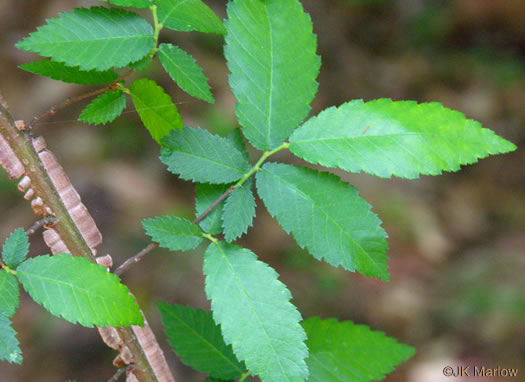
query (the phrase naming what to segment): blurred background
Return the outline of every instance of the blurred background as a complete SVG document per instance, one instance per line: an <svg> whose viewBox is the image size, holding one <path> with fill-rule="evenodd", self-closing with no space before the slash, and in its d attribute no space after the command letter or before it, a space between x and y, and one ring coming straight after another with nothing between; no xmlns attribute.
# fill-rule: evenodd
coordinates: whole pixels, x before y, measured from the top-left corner
<svg viewBox="0 0 525 382"><path fill-rule="evenodd" d="M281 273L281 280L288 285L303 316L335 317L371 326L417 348L417 355L385 379L390 382L441 382L443 366L470 365L521 369L515 381L525 381L525 152L520 148L513 153L485 159L456 173L410 181L378 179L364 174L335 173L358 188L382 220L389 235L391 283L384 283L326 265L299 248L268 214L259 199L255 224L240 242ZM353 99L391 98L397 100L437 101L462 112L521 147L525 142L525 0L303 0L304 7L312 16L322 58L319 93L313 104L312 116L327 107ZM194 213L194 186L168 173L158 159L159 149L143 127L133 106L128 106L124 115L108 126L94 127L75 121L86 103L79 103L38 124L34 134L44 136L82 196L105 237L98 254L111 253L117 266L148 244L139 220L161 214L177 214L191 218ZM52 316L24 295L14 321L24 356L23 367L0 363L0 382L107 381L115 371L111 363L115 354L102 343L96 331L75 326ZM14 48L14 44L58 12L100 3L93 0L1 0L0 5L0 89L16 119L28 120L67 98L92 89L37 77L16 67L37 57ZM164 339L156 302L161 301L210 309L203 290L202 260L203 246L191 253L171 253L158 249L122 277L139 300L166 353L178 381L202 381L205 377L194 373L177 360ZM177 88L156 61L147 72L136 75L152 77L168 90L187 124L226 134L235 127L234 99L227 83L228 70L222 55L223 37L164 30L161 39L178 45L193 55L209 78L217 104L210 105L192 98ZM0 175L0 240L19 226L29 227L35 220L29 205L3 171ZM32 238L32 255L48 253L39 234ZM206 0L222 19L225 15L225 1ZM287 153L280 153L275 159L305 165ZM490 378L492 382L511 379Z"/></svg>

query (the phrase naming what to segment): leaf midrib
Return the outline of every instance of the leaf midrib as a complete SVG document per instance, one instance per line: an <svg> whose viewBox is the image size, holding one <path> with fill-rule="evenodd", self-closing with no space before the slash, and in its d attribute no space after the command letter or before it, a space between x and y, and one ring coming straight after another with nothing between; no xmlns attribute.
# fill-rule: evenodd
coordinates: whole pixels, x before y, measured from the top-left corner
<svg viewBox="0 0 525 382"><path fill-rule="evenodd" d="M175 314L173 314L174 317L188 329L206 344L221 357L225 360L232 366L241 373L245 372L244 371L243 369L239 368L237 364L236 364L219 350L219 349L210 342L200 335L194 328L189 325Z"/></svg>
<svg viewBox="0 0 525 382"><path fill-rule="evenodd" d="M227 258L226 255L221 246L217 241L213 244L215 244L219 250L223 258L230 270L237 284L249 303L251 309L253 313L256 317L260 324L271 348L275 356L278 361L282 374L286 377L287 381L290 381L285 371L280 358L267 331L263 321L260 317L257 311L253 305L252 300L243 286L238 276L233 267Z"/></svg>
<svg viewBox="0 0 525 382"><path fill-rule="evenodd" d="M348 232L341 227L339 223L334 220L328 213L313 201L313 199L302 191L298 189L291 184L277 177L262 167L261 170L268 174L281 183L297 193L303 196L304 199L311 202L312 205L319 211L338 228L340 232L344 233L345 237L346 237L358 247L367 258L369 258L372 263L378 266L381 264L376 262L361 245L361 244L351 237ZM351 255L352 263L356 264L355 263Z"/></svg>

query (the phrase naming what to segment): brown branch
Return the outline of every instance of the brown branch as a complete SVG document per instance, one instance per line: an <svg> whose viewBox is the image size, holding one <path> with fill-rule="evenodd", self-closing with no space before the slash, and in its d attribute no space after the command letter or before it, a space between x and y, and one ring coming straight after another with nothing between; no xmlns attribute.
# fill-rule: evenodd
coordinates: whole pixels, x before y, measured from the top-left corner
<svg viewBox="0 0 525 382"><path fill-rule="evenodd" d="M8 110L4 107L0 95L0 132L16 155L23 163L25 170L25 175L31 179L31 186L34 191L51 210L55 216L53 229L57 232L73 256L80 256L95 261L94 256L68 212L62 200L59 196L40 159L34 148L30 137L19 130ZM157 366L151 364L152 355L147 353L136 333L142 331L150 330L145 321L145 328L134 327L126 328L114 328L122 344L132 355L136 370L135 377L140 382L154 382L175 381L165 361L159 362ZM157 349L155 357L163 359L162 352L151 332L148 347Z"/></svg>
<svg viewBox="0 0 525 382"><path fill-rule="evenodd" d="M52 223L54 219L52 217L48 216L37 221L28 229L25 232L27 236L30 236L34 234L41 228L44 226Z"/></svg>
<svg viewBox="0 0 525 382"><path fill-rule="evenodd" d="M114 274L118 276L119 276L124 272L132 265L139 262L142 258L144 256L150 252L158 247L160 245L157 243L150 243L149 245L139 252L134 256L128 259L121 265L115 270Z"/></svg>
<svg viewBox="0 0 525 382"><path fill-rule="evenodd" d="M79 101L102 94L111 90L115 90L117 84L126 78L135 71L132 69L109 84L103 88L93 91L84 94L76 97L66 99L65 101L60 104L52 106L49 110L39 116L33 118L33 119L29 125L29 129L32 129L33 126L41 120L49 116L55 115L58 111Z"/></svg>
<svg viewBox="0 0 525 382"><path fill-rule="evenodd" d="M212 212L214 208L215 208L224 200L235 190L235 186L233 184L232 186L228 188L228 190L221 195L214 203L193 221L194 224L197 224L203 220L208 214Z"/></svg>
<svg viewBox="0 0 525 382"><path fill-rule="evenodd" d="M158 243L150 243L149 245L139 252L134 256L126 260L123 264L118 267L114 273L118 276L125 272L128 268L137 263L141 261L144 256L153 250L160 246ZM235 190L235 186L233 184L228 190L221 195L217 200L192 222L195 224L197 224L203 220L207 216L223 201Z"/></svg>

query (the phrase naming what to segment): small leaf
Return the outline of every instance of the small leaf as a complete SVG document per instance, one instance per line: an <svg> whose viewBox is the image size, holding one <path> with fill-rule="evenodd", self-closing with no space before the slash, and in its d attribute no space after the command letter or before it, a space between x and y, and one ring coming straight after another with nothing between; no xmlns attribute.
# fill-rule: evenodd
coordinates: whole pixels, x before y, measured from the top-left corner
<svg viewBox="0 0 525 382"><path fill-rule="evenodd" d="M316 54L316 38L312 31L312 23L309 15L304 12L301 3L297 0L235 0L228 3L228 19L226 23L227 34L226 39L225 54L230 72L229 82L237 101L235 111L247 139L259 150L266 150L275 148L288 138L292 131L310 112L310 103L313 99L318 87L316 80L320 65L320 58Z"/></svg>
<svg viewBox="0 0 525 382"><path fill-rule="evenodd" d="M211 301L213 316L216 323L221 325L222 333L227 344L231 344L238 359L244 361L251 372L258 375L266 382L299 381L309 374L304 360L308 355L308 351L304 343L305 333L299 324L301 317L295 306L290 303L291 295L285 285L278 281L276 272L266 264L258 260L253 252L235 245L223 242L211 243L204 255L205 292Z"/></svg>
<svg viewBox="0 0 525 382"><path fill-rule="evenodd" d="M139 308L127 287L120 283L119 277L107 272L106 268L90 262L87 258L73 257L68 254L60 254L51 257L47 255L28 259L17 268L17 277L25 289L34 300L55 316L61 317L70 322L80 324L87 327L97 326L102 327L111 326L115 327L135 325L143 325L143 318Z"/></svg>
<svg viewBox="0 0 525 382"><path fill-rule="evenodd" d="M161 161L168 166L168 170L178 175L183 179L217 184L224 183L230 183L241 178L250 167L249 163L230 140L210 133L200 128L185 127L182 131L173 132L168 138L164 140L161 155Z"/></svg>
<svg viewBox="0 0 525 382"><path fill-rule="evenodd" d="M93 7L89 9L81 8L74 9L72 13L61 13L59 18L47 19L48 23L17 44L17 48L37 53L44 57L50 57L53 61L62 62L69 66L78 66L82 70L96 69L102 71L113 67L118 68L123 67L144 57L154 48L155 41L151 25L137 14L116 8Z"/></svg>
<svg viewBox="0 0 525 382"><path fill-rule="evenodd" d="M120 89L115 91L110 91L101 95L92 101L83 111L79 117L80 121L96 125L101 124L105 124L114 120L122 113L126 106L126 97Z"/></svg>
<svg viewBox="0 0 525 382"><path fill-rule="evenodd" d="M158 306L162 316L162 320L169 343L185 364L202 373L206 373L215 378L228 379L233 379L241 375L246 369L245 365L236 359L231 346L224 343L220 327L214 323L211 313L189 307L159 303Z"/></svg>
<svg viewBox="0 0 525 382"><path fill-rule="evenodd" d="M198 226L188 220L175 216L166 216L162 217L157 217L149 219L143 219L142 224L144 229L154 242L158 243L161 247L166 248L172 251L187 251L196 247L202 242L202 233Z"/></svg>
<svg viewBox="0 0 525 382"><path fill-rule="evenodd" d="M2 314L9 318L13 316L19 304L19 288L18 283L16 279L13 275L9 273L4 270L0 270L0 315Z"/></svg>
<svg viewBox="0 0 525 382"><path fill-rule="evenodd" d="M158 53L160 61L164 68L179 87L189 94L213 104L214 100L206 77L203 73L201 67L197 65L194 58L178 47L170 44L161 44Z"/></svg>
<svg viewBox="0 0 525 382"><path fill-rule="evenodd" d="M231 242L244 234L252 224L255 213L255 199L252 191L253 183L250 177L241 187L236 188L226 200L223 209L223 229L226 241Z"/></svg>
<svg viewBox="0 0 525 382"><path fill-rule="evenodd" d="M49 60L40 60L18 66L22 69L35 74L51 78L55 80L59 80L64 82L85 85L101 85L110 83L118 79L118 74L112 70L104 71L98 71L94 70L86 71L81 70L77 67L66 66L65 64Z"/></svg>
<svg viewBox="0 0 525 382"><path fill-rule="evenodd" d="M147 8L153 5L151 0L98 0L104 2L108 2L114 5L126 7L143 8Z"/></svg>
<svg viewBox="0 0 525 382"><path fill-rule="evenodd" d="M468 119L461 113L444 107L438 103L426 103L418 104L412 101L402 101L394 102L388 99L380 99L364 103L362 100L351 101L340 106L327 109L308 121L291 135L289 149L296 155L312 163L353 172L364 172L381 177L389 178L395 176L411 179L424 175L437 175L445 171L458 171L461 165L470 164L489 155L508 152L517 149L513 144L501 138L488 129L482 128L478 122Z"/></svg>
<svg viewBox="0 0 525 382"><path fill-rule="evenodd" d="M200 216L204 212L222 195L228 190L229 186L227 185L215 185L204 183L196 183L196 197L195 201L196 207L196 217ZM223 224L222 215L223 207L225 202L223 201L212 210L199 224L202 229L209 234L214 235L221 233Z"/></svg>
<svg viewBox="0 0 525 382"><path fill-rule="evenodd" d="M183 128L182 119L177 108L173 103L169 95L164 92L163 88L158 85L152 80L143 78L133 82L130 86L131 95L137 111L145 126L156 141L160 144L162 138L169 135L171 130L179 130Z"/></svg>
<svg viewBox="0 0 525 382"><path fill-rule="evenodd" d="M210 33L225 34L225 30L223 24L213 11L200 0L153 0L158 7L158 11L159 21L163 26L176 31L198 31L206 33Z"/></svg>
<svg viewBox="0 0 525 382"><path fill-rule="evenodd" d="M14 268L24 260L29 250L29 243L28 238L23 229L24 228L17 228L5 241L2 252L2 258L5 264L9 267Z"/></svg>
<svg viewBox="0 0 525 382"><path fill-rule="evenodd" d="M415 352L412 347L398 343L395 339L387 337L381 332L371 331L367 326L354 324L350 321L340 322L334 319L322 320L316 316L303 321L303 326L307 334L307 343L310 355L306 362L310 371L308 382L368 382L374 380L381 380L398 365L412 356Z"/></svg>
<svg viewBox="0 0 525 382"><path fill-rule="evenodd" d="M5 360L11 363L16 363L20 365L22 364L22 353L20 349L18 340L16 338L16 331L11 327L11 323L9 319L4 315L0 312L0 360Z"/></svg>
<svg viewBox="0 0 525 382"><path fill-rule="evenodd" d="M385 281L389 280L386 249L388 248L386 240L387 235L380 225L381 221L370 209L370 205L358 195L358 191L353 187L343 182L335 175L289 165L274 163L266 163L256 176L258 192L269 212L288 233L293 233L295 239L301 247L306 247L312 255L318 259L324 259L333 266L341 266L345 269L351 271L357 270L364 275L378 278Z"/></svg>

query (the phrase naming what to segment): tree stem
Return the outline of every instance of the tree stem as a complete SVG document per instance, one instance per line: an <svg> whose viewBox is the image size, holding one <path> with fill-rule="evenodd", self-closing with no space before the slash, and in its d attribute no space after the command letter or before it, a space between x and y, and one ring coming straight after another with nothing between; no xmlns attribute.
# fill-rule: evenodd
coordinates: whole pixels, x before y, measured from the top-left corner
<svg viewBox="0 0 525 382"><path fill-rule="evenodd" d="M25 175L31 179L31 187L35 192L51 210L55 216L53 227L67 247L73 256L79 256L86 257L95 263L95 257L71 217L42 164L39 157L34 148L30 137L16 127L14 120L6 108L0 102L0 132L6 140L15 154L23 163L25 170ZM132 328L115 328L121 340L131 353L137 367L136 377L139 382L162 382L166 380L175 381L171 375L167 375L161 380L157 377L154 368L149 362L145 351L140 344ZM154 337L151 341L155 341Z"/></svg>

